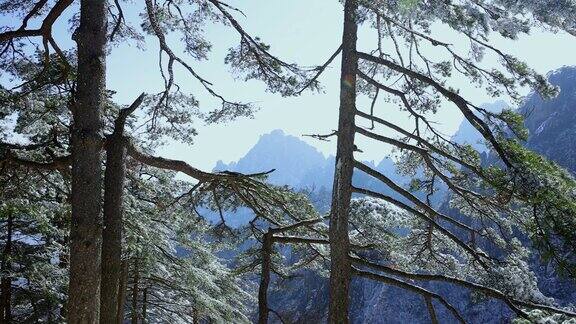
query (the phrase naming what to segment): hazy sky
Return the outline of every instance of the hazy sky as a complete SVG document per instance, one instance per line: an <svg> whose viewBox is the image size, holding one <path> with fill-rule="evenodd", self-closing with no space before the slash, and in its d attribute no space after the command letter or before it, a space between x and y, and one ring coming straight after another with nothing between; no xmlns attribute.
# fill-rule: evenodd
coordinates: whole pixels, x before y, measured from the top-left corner
<svg viewBox="0 0 576 324"><path fill-rule="evenodd" d="M325 91L320 94L307 93L297 98L286 98L265 92L263 83L256 81L246 82L232 78L223 61L229 47L238 43L239 37L232 29L218 25L207 25L206 36L214 45L209 61L197 62L189 60L200 74L214 83L217 90L232 100L255 102L261 109L253 119L243 119L222 125L206 126L198 122L196 126L199 133L192 147L174 143L158 152L165 156L183 159L196 166L207 170L212 169L217 160L230 161L239 159L256 143L260 135L281 128L287 133L297 136L313 133L328 133L336 127L339 89L339 57L320 79ZM338 0L235 0L228 2L242 9L248 17L237 16L238 21L252 34L260 37L272 46L271 52L287 61L307 65L321 65L339 45L341 36L342 6ZM158 67L158 45L155 39L149 38L145 50L139 50L133 43L114 48L108 60L108 88L117 91L115 99L121 103L130 103L141 92L155 93L163 89ZM533 35L514 42L495 39L496 44L506 51L525 60L539 72L546 73L562 66L576 64L576 40L570 36L534 30ZM186 89L192 91L205 111L212 110L218 103L205 93L195 80L181 70L177 70L177 81ZM462 118L453 107L445 107L437 118L446 133L454 132ZM463 79L455 79L451 82L477 104L495 100L486 96L482 90L473 88ZM361 147L365 152L360 159L380 161L388 149L372 142L360 141ZM373 33L364 28L359 34L359 48L369 50L374 48L375 40ZM467 43L440 27L435 29L437 38L459 46ZM406 121L391 107L382 102L377 110L389 120ZM333 152L334 142L321 142L304 136L303 140L315 146L326 155ZM136 1L126 13L129 18L137 19L138 10L143 10L143 1ZM65 41L70 36L58 28L56 37ZM168 40L175 49L180 48L178 37L172 37ZM367 108L368 102L362 98L359 102L359 108ZM0 23L6 24L6 17Z"/></svg>

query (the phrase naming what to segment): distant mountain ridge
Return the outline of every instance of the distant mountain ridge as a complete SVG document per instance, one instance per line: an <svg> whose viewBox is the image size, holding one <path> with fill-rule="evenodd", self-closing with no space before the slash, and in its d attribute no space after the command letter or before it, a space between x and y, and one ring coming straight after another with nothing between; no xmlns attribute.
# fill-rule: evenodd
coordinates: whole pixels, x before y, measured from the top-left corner
<svg viewBox="0 0 576 324"><path fill-rule="evenodd" d="M532 94L520 109L521 113L526 116L525 124L531 133L525 146L543 155L569 170L572 174L576 174L576 67L565 67L549 74L549 79L552 84L559 87L560 91L559 95L551 100L545 100L536 94Z"/></svg>
<svg viewBox="0 0 576 324"><path fill-rule="evenodd" d="M287 185L297 190L307 189L321 190L319 189L331 190L332 186L335 163L335 156L326 157L315 148L295 136L285 134L282 130L278 129L267 134L261 135L258 141L245 155L236 162L226 163L219 160L213 170L218 171L226 170L235 172L250 173L274 169L267 180L271 183L277 185ZM364 162L395 179L402 178L396 173L394 163L391 159L385 157L376 165L371 162ZM371 187L375 186L369 178L361 174L356 174L355 180Z"/></svg>
<svg viewBox="0 0 576 324"><path fill-rule="evenodd" d="M270 175L268 179L270 183L278 185L287 185L297 188L301 188L306 175L312 169L321 169L326 167L333 158L327 158L315 148L294 136L285 134L282 130L278 129L267 134L261 135L257 143L240 159L236 162L232 162L228 165L219 160L213 170L218 171L226 170L247 173L259 172L267 170L276 169Z"/></svg>

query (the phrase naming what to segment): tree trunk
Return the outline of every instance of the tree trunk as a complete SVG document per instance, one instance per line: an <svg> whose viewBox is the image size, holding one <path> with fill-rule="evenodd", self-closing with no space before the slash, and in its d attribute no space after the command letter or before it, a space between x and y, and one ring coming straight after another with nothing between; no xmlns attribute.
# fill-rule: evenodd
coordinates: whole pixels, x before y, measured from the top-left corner
<svg viewBox="0 0 576 324"><path fill-rule="evenodd" d="M11 309L12 279L9 273L11 270L11 265L10 258L12 253L13 219L13 215L10 210L7 215L7 225L6 241L4 249L2 253L2 264L1 262L2 278L0 284L0 294L1 312L0 323L11 323Z"/></svg>
<svg viewBox="0 0 576 324"><path fill-rule="evenodd" d="M138 322L138 309L137 305L138 305L139 283L139 263L138 259L136 259L134 269L134 280L132 294L131 316L131 323L133 324L137 324Z"/></svg>
<svg viewBox="0 0 576 324"><path fill-rule="evenodd" d="M193 308L193 324L199 324L200 320L199 316L200 316L198 311L197 308Z"/></svg>
<svg viewBox="0 0 576 324"><path fill-rule="evenodd" d="M78 62L76 96L72 106L73 122L71 137L72 159L72 213L70 241L70 276L68 310L68 324L85 324L98 323L99 315L101 232L102 183L101 158L102 127L101 112L105 104L106 76L105 68L107 33L107 2L98 0L80 0L80 24L76 32Z"/></svg>
<svg viewBox="0 0 576 324"><path fill-rule="evenodd" d="M259 313L259 317L258 324L268 324L269 310L267 299L267 293L270 281L271 256L272 250L272 233L270 232L264 233L261 255L262 260L260 281L258 299Z"/></svg>
<svg viewBox="0 0 576 324"><path fill-rule="evenodd" d="M127 288L128 280L128 260L124 260L122 263L122 270L121 279L119 284L119 288L117 305L116 324L123 324L124 320L124 312L126 297Z"/></svg>
<svg viewBox="0 0 576 324"><path fill-rule="evenodd" d="M68 223L71 216L69 210L63 214L55 221L55 225L57 229L61 232L69 233ZM58 267L64 270L68 269L69 265L69 251L66 251L66 249L62 249L59 254L58 259ZM62 247L69 246L69 236L67 235L63 237L59 236L55 239ZM66 299L63 303L59 308L59 313L62 318L67 318L67 312L68 308Z"/></svg>
<svg viewBox="0 0 576 324"><path fill-rule="evenodd" d="M147 319L146 320L147 308L147 300L148 288L144 288L143 293L142 312L142 324L145 324Z"/></svg>
<svg viewBox="0 0 576 324"><path fill-rule="evenodd" d="M107 144L106 166L104 182L104 228L102 234L102 269L100 315L100 323L115 323L118 311L118 295L122 265L121 255L122 249L123 207L123 193L126 170L126 149L121 130L115 130Z"/></svg>
<svg viewBox="0 0 576 324"><path fill-rule="evenodd" d="M429 296L425 296L425 301L430 318L430 323L433 324L437 324L439 323L433 303L432 298Z"/></svg>
<svg viewBox="0 0 576 324"><path fill-rule="evenodd" d="M356 52L357 30L356 16L357 6L357 0L346 0L344 7L344 27L342 41L342 52L340 98L338 133L336 161L329 228L331 265L330 278L329 323L341 324L348 323L349 291L351 276L351 267L349 259L349 251L348 220L352 190L353 161L355 124L356 78L358 62Z"/></svg>

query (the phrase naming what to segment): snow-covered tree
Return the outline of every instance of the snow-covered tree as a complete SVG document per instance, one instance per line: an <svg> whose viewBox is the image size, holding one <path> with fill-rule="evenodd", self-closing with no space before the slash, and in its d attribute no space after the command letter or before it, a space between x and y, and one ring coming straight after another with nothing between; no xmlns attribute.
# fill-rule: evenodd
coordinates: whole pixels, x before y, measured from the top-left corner
<svg viewBox="0 0 576 324"><path fill-rule="evenodd" d="M520 91L528 87L547 98L555 95L557 90L524 62L504 52L492 43L495 36L511 41L541 25L574 33L574 2L564 2L557 6L551 2L527 1L380 1L345 0L342 43L341 86L338 130L333 135L317 136L324 139L337 134L336 170L330 220L330 253L331 261L329 322L348 323L349 280L355 275L376 279L440 301L460 322L465 321L459 311L437 294L403 279L450 282L504 300L518 316L529 318L523 308L548 307L549 301L537 291L535 280L526 264L527 249L514 238L518 231L530 236L544 257L551 259L560 268L574 275L574 214L576 181L561 168L521 146L526 137L521 115L509 110L496 114L483 109L466 98L459 90L455 80L465 80L491 96L508 96L521 102ZM408 233L386 249L377 263L354 255L349 231L352 193L380 199L410 215L408 224L402 223ZM471 146L457 144L439 131L435 114L449 108L460 114L480 133L493 153L490 161L482 161L479 154ZM355 140L358 136L392 146L397 154L399 169L414 180L409 187L355 159L354 152L364 149ZM433 195L439 183L447 187L454 206L466 216L449 214L433 205L428 198ZM384 184L401 198L352 185L352 176L355 169ZM357 41L359 27L375 30L377 39L372 48L360 49ZM408 116L413 122L413 127L407 128L390 119L391 114ZM447 33L466 40L455 45ZM492 66L484 57L495 58L500 66ZM361 95L367 96L372 100L362 107ZM419 197L414 191L426 192L426 198ZM382 101L387 102L386 109L378 109ZM552 310L574 315L570 310Z"/></svg>
<svg viewBox="0 0 576 324"><path fill-rule="evenodd" d="M1 320L4 323L20 322L58 322L62 320L62 312L66 299L67 273L67 247L66 240L68 227L69 206L64 202L67 196L62 177L45 171L31 174L24 168L9 169L4 165L4 171L0 176L0 185L2 189L0 196L0 220L1 282L0 286Z"/></svg>
<svg viewBox="0 0 576 324"><path fill-rule="evenodd" d="M64 148L57 151L45 151L39 160L14 158L21 149L8 142L1 144L8 149L3 153L12 165L23 164L30 168L48 168L71 169L70 275L68 313L70 323L95 322L100 312L102 322L112 322L114 318L120 267L121 215L123 174L126 154L124 123L129 114L138 107L145 110L137 129L144 130L146 135L136 134L140 143L149 144L169 137L189 143L195 133L192 122L195 118L211 123L221 122L243 116L251 116L255 108L252 104L238 102L218 92L212 82L196 72L195 62L206 59L212 45L203 35L204 28L211 23L226 25L240 37L239 45L230 50L226 60L235 74L264 81L269 91L291 96L306 88L317 88L316 80L308 78L316 69L305 69L282 60L270 53L270 48L258 38L247 33L235 18L241 11L221 1L215 0L166 1L162 2L147 1L138 21L130 21L124 13L133 4L119 1L109 2L81 1L79 7L70 0L43 1L0 2L0 11L10 24L2 27L0 34L0 68L3 72L2 99L2 117L12 115L26 115L26 104L41 104L52 113L52 109L60 109L52 124L54 138L64 137L65 141L55 141ZM159 59L160 73L165 82L157 94L139 98L117 117L118 110L110 109L110 93L106 87L106 57L116 44L130 40L142 45L148 35L157 40L160 48ZM176 67L184 69L199 87L220 102L220 107L213 110L199 110L197 101L191 94L182 92L175 74ZM173 50L168 34L179 34L184 45L183 53ZM54 35L53 26L68 19L70 31L69 35ZM115 161L107 165L108 183L103 184L103 148L107 148L107 161ZM39 152L47 147L36 141L32 133L30 148ZM77 45L69 49L62 45L61 37L71 37ZM41 98L47 93L59 99L57 104L48 103ZM183 165L176 163L154 165L174 169ZM101 244L105 251L105 266L101 269ZM105 215L103 244L101 221L103 209ZM206 181L206 174L187 167ZM98 297L101 288L103 304ZM132 145L131 153L137 152ZM105 200L101 200L103 189ZM113 126L116 119L118 128Z"/></svg>
<svg viewBox="0 0 576 324"><path fill-rule="evenodd" d="M203 319L208 319L220 322L247 322L248 308L253 297L237 276L233 274L226 263L215 255L229 246L217 242L213 226L195 212L199 207L191 197L181 196L191 190L186 182L175 180L173 172L166 172L143 167L130 172L126 189L126 206L125 241L123 254L124 276L121 280L121 295L125 296L125 305L121 312L123 318L136 318L140 321L161 322L181 322L196 323Z"/></svg>

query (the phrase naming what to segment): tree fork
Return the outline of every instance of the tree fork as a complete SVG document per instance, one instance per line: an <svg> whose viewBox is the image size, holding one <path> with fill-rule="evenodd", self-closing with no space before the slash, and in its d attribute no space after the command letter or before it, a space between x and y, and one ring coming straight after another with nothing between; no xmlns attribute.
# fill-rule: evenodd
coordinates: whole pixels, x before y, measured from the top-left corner
<svg viewBox="0 0 576 324"><path fill-rule="evenodd" d="M357 24L356 17L358 6L357 0L346 0L344 6L344 26L342 40L342 52L339 117L336 162L329 227L331 267L330 280L329 323L344 324L349 322L348 314L349 302L349 289L351 277L351 267L349 258L350 242L348 234L348 217L352 192L352 177L354 166L353 154L354 150L356 99L356 78L358 67L358 59L356 53L357 31Z"/></svg>

